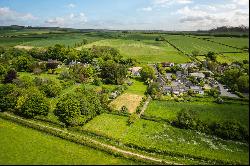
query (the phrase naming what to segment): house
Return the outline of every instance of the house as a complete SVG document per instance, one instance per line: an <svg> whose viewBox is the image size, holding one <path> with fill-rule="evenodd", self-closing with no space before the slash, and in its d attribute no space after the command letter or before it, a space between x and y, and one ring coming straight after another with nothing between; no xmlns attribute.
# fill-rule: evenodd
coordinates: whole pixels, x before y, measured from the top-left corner
<svg viewBox="0 0 250 166"><path fill-rule="evenodd" d="M180 93L180 88L178 86L174 86L173 88L172 86L172 93L176 95L179 95Z"/></svg>
<svg viewBox="0 0 250 166"><path fill-rule="evenodd" d="M119 94L119 92L117 91L113 92L112 92L109 97L111 99L115 99Z"/></svg>
<svg viewBox="0 0 250 166"><path fill-rule="evenodd" d="M133 76L140 76L140 70L143 68L141 67L133 67L128 69L131 73Z"/></svg>
<svg viewBox="0 0 250 166"><path fill-rule="evenodd" d="M182 72L180 71L176 71L176 75L178 79L179 78L182 76Z"/></svg>
<svg viewBox="0 0 250 166"><path fill-rule="evenodd" d="M172 80L172 76L171 78L172 74L173 73L166 73L166 79L168 80Z"/></svg>
<svg viewBox="0 0 250 166"><path fill-rule="evenodd" d="M161 65L162 63L162 67L173 67L174 65L174 63L170 62L162 62Z"/></svg>
<svg viewBox="0 0 250 166"><path fill-rule="evenodd" d="M196 67L196 65L193 61L192 63L187 63L178 65L183 69L186 70L190 67Z"/></svg>
<svg viewBox="0 0 250 166"><path fill-rule="evenodd" d="M165 93L171 93L172 91L172 87L170 86L163 86L162 90L164 94Z"/></svg>
<svg viewBox="0 0 250 166"><path fill-rule="evenodd" d="M189 75L194 77L197 78L203 78L201 79L205 78L205 75L202 73L199 72L195 73L190 73Z"/></svg>
<svg viewBox="0 0 250 166"><path fill-rule="evenodd" d="M197 86L190 86L190 89L194 91L192 92L203 95L204 93L204 92L201 87Z"/></svg>

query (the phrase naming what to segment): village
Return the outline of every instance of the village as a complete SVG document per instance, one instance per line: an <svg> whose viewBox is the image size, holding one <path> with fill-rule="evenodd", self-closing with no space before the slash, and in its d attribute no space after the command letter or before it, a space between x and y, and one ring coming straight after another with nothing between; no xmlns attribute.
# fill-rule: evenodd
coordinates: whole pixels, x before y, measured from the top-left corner
<svg viewBox="0 0 250 166"><path fill-rule="evenodd" d="M169 95L174 94L172 95L180 96L184 94L191 94L204 95L206 91L208 91L213 88L218 90L221 96L233 97L238 98L238 96L230 92L229 93L230 89L220 83L214 78L214 74L211 71L200 68L198 64L194 62L181 64L177 64L170 62L161 62L163 63L151 64L151 65L155 70L156 79L155 82L159 83L161 92L165 95ZM140 73L141 67L134 67L129 69L132 75L139 77Z"/></svg>

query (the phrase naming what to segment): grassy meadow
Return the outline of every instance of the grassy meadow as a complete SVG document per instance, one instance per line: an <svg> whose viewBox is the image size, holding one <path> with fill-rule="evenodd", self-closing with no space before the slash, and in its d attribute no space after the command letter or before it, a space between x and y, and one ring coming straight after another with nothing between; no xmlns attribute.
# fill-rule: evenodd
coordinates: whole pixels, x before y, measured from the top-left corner
<svg viewBox="0 0 250 166"><path fill-rule="evenodd" d="M17 165L21 164L26 165L35 164L39 164L43 165L50 164L54 165L61 164L72 165L93 164L138 164L138 163L117 157L112 156L106 153L84 146L80 145L52 136L39 132L35 130L18 125L5 120L0 119L0 158L0 164L17 164Z"/></svg>
<svg viewBox="0 0 250 166"><path fill-rule="evenodd" d="M165 42L157 42L153 40L149 40L137 41L133 40L113 39L108 39L104 40L101 40L84 46L82 47L89 48L93 46L93 45L100 46L110 46L118 49L123 56L127 58L134 58L138 61L144 63L152 63L170 61L168 62L183 63L184 63L190 60L187 56L180 54L177 50L167 43ZM80 48L77 49L81 49L81 46Z"/></svg>
<svg viewBox="0 0 250 166"><path fill-rule="evenodd" d="M236 61L241 62L244 60L248 60L249 62L249 53L244 52L242 53L229 53L219 54L216 59L218 62L223 63L231 64L231 63Z"/></svg>
<svg viewBox="0 0 250 166"><path fill-rule="evenodd" d="M155 122L147 120L138 120L132 125L127 125L127 121L128 117L124 117L116 115L104 114L96 117L84 126L83 126L82 130L84 130L108 137L112 138L119 141L124 144L137 146L148 149L155 149L162 153L166 152L165 156L170 153L172 154L172 158L178 157L179 155L183 155L198 158L202 156L212 160L220 159L221 160L231 162L238 162L244 164L248 163L249 159L248 154L248 146L247 144L231 141L226 141L218 138L195 132L195 131L179 129L163 123Z"/></svg>
<svg viewBox="0 0 250 166"><path fill-rule="evenodd" d="M216 103L210 102L196 102L180 103L173 101L160 101L154 100L149 103L148 107L144 113L147 116L159 117L163 119L171 120L171 121L176 119L177 113L181 111L183 109L189 109L193 111L197 112L198 116L201 120L209 122L214 121L236 120L237 121L248 128L249 116L249 105L233 104L223 104L221 105Z"/></svg>
<svg viewBox="0 0 250 166"><path fill-rule="evenodd" d="M167 40L185 53L191 55L193 51L198 51L200 55L202 55L206 54L210 51L217 53L226 52L239 52L239 50L237 49L222 45L217 43L213 43L205 40L199 39L195 37L186 36L182 35L165 35L165 37Z"/></svg>

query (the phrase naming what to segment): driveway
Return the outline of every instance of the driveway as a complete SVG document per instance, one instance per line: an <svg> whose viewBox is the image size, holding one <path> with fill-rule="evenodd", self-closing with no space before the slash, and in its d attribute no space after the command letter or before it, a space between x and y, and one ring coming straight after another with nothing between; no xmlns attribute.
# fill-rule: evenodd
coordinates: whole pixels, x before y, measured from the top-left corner
<svg viewBox="0 0 250 166"><path fill-rule="evenodd" d="M221 95L221 96L225 96L229 97L240 98L238 96L229 92L224 88L222 84L218 83L219 89L220 87Z"/></svg>

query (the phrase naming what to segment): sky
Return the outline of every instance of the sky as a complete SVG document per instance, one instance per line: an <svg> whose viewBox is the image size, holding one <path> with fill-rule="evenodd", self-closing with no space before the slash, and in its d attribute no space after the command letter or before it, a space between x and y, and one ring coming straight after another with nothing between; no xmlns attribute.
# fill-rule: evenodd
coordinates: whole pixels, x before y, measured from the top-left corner
<svg viewBox="0 0 250 166"><path fill-rule="evenodd" d="M237 26L242 25L249 26L249 0L0 0L0 26L13 25L38 26L76 28L83 29L105 29L128 30L177 30L205 30L221 26Z"/></svg>

